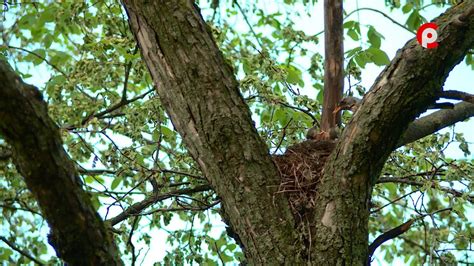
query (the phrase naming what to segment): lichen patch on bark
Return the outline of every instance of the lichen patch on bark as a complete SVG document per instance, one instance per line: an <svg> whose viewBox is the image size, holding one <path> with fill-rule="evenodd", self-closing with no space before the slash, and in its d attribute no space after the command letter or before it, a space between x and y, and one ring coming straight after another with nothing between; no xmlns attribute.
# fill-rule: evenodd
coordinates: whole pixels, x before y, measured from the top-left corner
<svg viewBox="0 0 474 266"><path fill-rule="evenodd" d="M334 233L336 229L336 225L333 222L333 218L335 211L335 203L334 201L330 201L326 206L324 214L321 221L324 226L331 228L331 231Z"/></svg>

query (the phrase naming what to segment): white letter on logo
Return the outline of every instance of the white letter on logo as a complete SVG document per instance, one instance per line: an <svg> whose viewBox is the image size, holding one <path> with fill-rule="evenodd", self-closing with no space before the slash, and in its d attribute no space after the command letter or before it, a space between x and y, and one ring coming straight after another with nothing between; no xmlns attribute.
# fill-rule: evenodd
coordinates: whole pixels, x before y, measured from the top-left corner
<svg viewBox="0 0 474 266"><path fill-rule="evenodd" d="M428 46L428 44L435 42L437 39L437 32L435 29L431 28L426 28L422 33L422 46L425 48L429 47ZM429 38L428 35L430 34L431 34Z"/></svg>

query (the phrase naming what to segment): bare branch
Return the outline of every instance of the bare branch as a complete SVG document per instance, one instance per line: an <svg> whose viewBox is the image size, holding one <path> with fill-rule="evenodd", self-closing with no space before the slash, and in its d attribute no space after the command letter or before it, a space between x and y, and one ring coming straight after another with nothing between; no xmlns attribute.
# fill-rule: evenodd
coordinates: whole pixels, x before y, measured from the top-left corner
<svg viewBox="0 0 474 266"><path fill-rule="evenodd" d="M378 179L377 183L400 183L415 186L421 187L425 186L426 183L427 182L430 183L430 187L438 189L447 193L451 194L456 197L461 197L465 194L462 192L451 188L440 186L439 186L432 181L428 180L425 182L401 178L382 177ZM474 195L468 195L467 200L471 202L472 203L474 203Z"/></svg>
<svg viewBox="0 0 474 266"><path fill-rule="evenodd" d="M118 215L106 221L112 225L112 226L117 224L131 216L140 214L143 210L157 202L176 196L196 193L211 190L211 187L208 185L202 185L192 188L188 188L174 191L162 194L155 194L148 197L143 200L128 207L125 211Z"/></svg>
<svg viewBox="0 0 474 266"><path fill-rule="evenodd" d="M418 119L411 123L398 142L397 148L412 142L436 132L444 128L455 124L455 123L463 121L473 116L474 116L474 104L466 102L462 102L455 105L453 109L446 109L440 110L424 117Z"/></svg>
<svg viewBox="0 0 474 266"><path fill-rule="evenodd" d="M440 97L448 99L459 100L466 101L464 102L469 102L474 104L474 95L465 92L454 90L446 90L448 91L443 91L440 95Z"/></svg>
<svg viewBox="0 0 474 266"><path fill-rule="evenodd" d="M415 34L414 32L409 29L409 28L398 22L385 13L379 10L372 8L362 7L364 8L359 8L354 10L347 15L344 19L348 18L348 17L354 13L365 10L377 13L383 16L389 20L396 25L400 27L413 34Z"/></svg>
<svg viewBox="0 0 474 266"><path fill-rule="evenodd" d="M115 104L103 111L96 113L92 113L82 120L80 126L83 126L87 124L87 122L88 122L94 118L101 118L106 115L120 108L138 100L142 99L155 90L152 88L142 94L130 99L125 99L125 101L122 97L121 101ZM79 126L70 125L68 126L62 127L67 130L73 130L78 128Z"/></svg>

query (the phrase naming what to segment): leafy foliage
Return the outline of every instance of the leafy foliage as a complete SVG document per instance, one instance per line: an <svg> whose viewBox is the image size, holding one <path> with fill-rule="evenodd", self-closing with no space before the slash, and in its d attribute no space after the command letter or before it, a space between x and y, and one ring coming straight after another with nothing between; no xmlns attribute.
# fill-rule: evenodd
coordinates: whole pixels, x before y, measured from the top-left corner
<svg viewBox="0 0 474 266"><path fill-rule="evenodd" d="M11 5L4 11L6 19L0 56L8 60L26 80L40 87L49 106L49 113L61 129L65 147L77 164L86 190L90 192L95 206L107 221L131 205L155 194L168 195L139 214L117 222L115 235L125 257L136 262L153 256L148 252L157 236L166 237L166 252L158 264L221 264L240 261L243 255L236 243L226 234L219 216L219 199L208 187L190 194L185 190L207 185L196 164L188 154L155 93L146 67L141 60L138 46L129 30L125 12L117 1L101 0L97 1L43 1ZM307 129L320 120L322 99L323 56L320 52L322 33L310 34L299 28L298 19L310 17L316 1L297 1L285 0L274 3L278 8L268 10L262 2L226 1L198 2L219 46L238 76L241 91L251 110L259 132L273 153L281 153L287 147L302 140ZM415 266L429 261L444 262L461 261L473 251L469 245L473 238L472 221L467 218L472 211L472 196L467 193L473 190L474 160L448 158L445 152L449 145L457 145L467 155L471 152L461 133L450 133L433 135L395 151L385 166L383 179L392 181L378 184L374 192L370 226L372 238L410 219L427 213L431 215L418 219L412 229L401 238L383 246L376 258L390 263L397 257ZM37 205L10 160L0 160L0 183L1 235L32 255L48 264L59 263L46 239L47 227ZM359 44L346 48L346 76L349 85L348 94L363 94L367 90L360 85L361 74L368 65L385 66L391 61L382 47L385 38L378 25L363 25L348 13L344 26L347 37ZM416 1L385 1L392 9L399 9L407 16L403 26L413 33L426 19L419 13L429 5L446 6L456 1ZM27 264L30 260L6 245L0 244L0 260ZM474 68L474 61L470 53L465 62ZM344 118L346 122L351 118L346 112Z"/></svg>

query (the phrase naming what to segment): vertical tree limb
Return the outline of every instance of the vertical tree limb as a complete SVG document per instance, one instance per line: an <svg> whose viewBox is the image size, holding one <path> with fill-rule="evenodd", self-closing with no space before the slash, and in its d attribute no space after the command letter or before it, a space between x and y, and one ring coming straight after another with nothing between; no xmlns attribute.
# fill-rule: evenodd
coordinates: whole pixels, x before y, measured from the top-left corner
<svg viewBox="0 0 474 266"><path fill-rule="evenodd" d="M337 105L342 98L344 82L343 45L343 0L324 0L324 25L325 47L324 80L324 97L321 124L321 131L328 132L340 124L340 111L335 114L333 113Z"/></svg>

